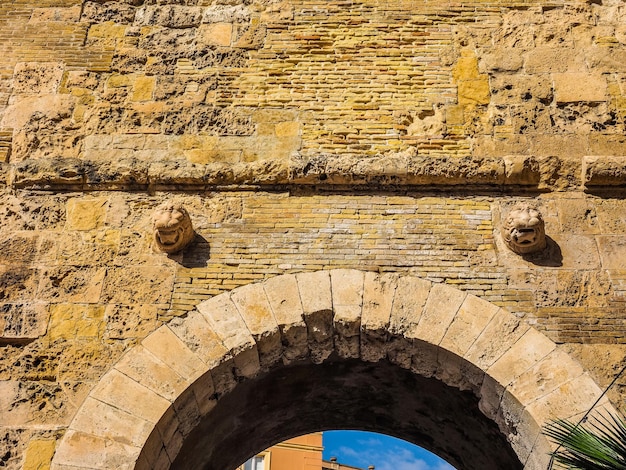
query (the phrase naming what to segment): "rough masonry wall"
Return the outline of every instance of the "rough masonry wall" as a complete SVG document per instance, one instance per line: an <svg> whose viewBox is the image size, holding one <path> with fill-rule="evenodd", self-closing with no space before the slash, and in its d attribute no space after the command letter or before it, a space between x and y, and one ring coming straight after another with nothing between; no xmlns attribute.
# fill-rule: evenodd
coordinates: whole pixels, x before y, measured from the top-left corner
<svg viewBox="0 0 626 470"><path fill-rule="evenodd" d="M195 242L181 254L169 255L153 251L150 219L155 206L169 195L128 194L117 192L50 194L21 192L4 196L0 285L3 306L0 322L3 355L0 361L0 421L4 424L5 465L18 469L28 440L51 442L69 422L88 391L124 352L162 324L193 309L199 302L239 286L280 274L342 267L381 272L408 272L432 281L450 284L508 309L545 333L583 361L603 386L608 384L624 355L624 305L626 301L626 249L622 240L626 221L626 203L622 200L571 195L539 200L546 222L550 245L544 253L523 258L507 250L497 229L502 215L514 203L528 198L460 197L432 195L317 194L308 192L239 192L176 196L188 208L197 232ZM620 382L610 395L617 403L623 403Z"/></svg>
<svg viewBox="0 0 626 470"><path fill-rule="evenodd" d="M524 155L540 158L545 171L560 181L558 186L576 185L583 155L625 155L624 137L625 13L622 2L506 1L493 2L351 1L139 1L13 0L2 4L0 16L3 31L0 43L0 135L4 160L16 163L27 159L77 158L95 165L167 160L205 164L290 160L296 151L310 159L324 154L368 156L411 148L423 156L483 158L506 155Z"/></svg>
<svg viewBox="0 0 626 470"><path fill-rule="evenodd" d="M0 468L47 468L56 442L92 386L124 352L162 324L218 293L278 274L342 267L381 272L398 271L450 284L509 309L579 358L602 386L607 386L625 358L626 257L625 142L626 8L621 1L468 1L464 2L261 0L140 1L10 0L0 3L0 215ZM534 201L545 216L549 248L539 255L522 257L506 250L498 231L503 215L518 201ZM196 226L196 240L183 254L169 256L153 251L149 218L157 204L172 197L184 202ZM611 389L611 399L622 409L624 382Z"/></svg>

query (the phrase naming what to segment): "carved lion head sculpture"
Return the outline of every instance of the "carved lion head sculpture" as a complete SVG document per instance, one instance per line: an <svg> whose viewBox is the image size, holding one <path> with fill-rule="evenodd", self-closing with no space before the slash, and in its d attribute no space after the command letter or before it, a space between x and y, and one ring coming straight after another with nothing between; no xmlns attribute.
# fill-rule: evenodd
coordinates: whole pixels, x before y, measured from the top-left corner
<svg viewBox="0 0 626 470"><path fill-rule="evenodd" d="M153 231L156 247L161 251L168 253L174 253L182 250L192 241L195 235L190 217L187 211L182 205L170 202L159 205L152 217Z"/></svg>
<svg viewBox="0 0 626 470"><path fill-rule="evenodd" d="M502 226L501 231L504 241L509 248L516 253L521 254L525 254L537 252L543 250L546 246L545 225L541 214L535 207L528 204L522 204L514 207L508 214Z"/></svg>

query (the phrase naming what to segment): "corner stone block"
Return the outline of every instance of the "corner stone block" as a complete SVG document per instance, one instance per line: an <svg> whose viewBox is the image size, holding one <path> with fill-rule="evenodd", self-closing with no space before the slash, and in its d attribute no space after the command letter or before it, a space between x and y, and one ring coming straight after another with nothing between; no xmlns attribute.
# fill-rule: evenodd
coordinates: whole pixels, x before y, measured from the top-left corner
<svg viewBox="0 0 626 470"><path fill-rule="evenodd" d="M146 387L142 384L137 382L118 371L114 369L107 373L90 393L91 397L113 406L152 423L157 423L163 414L169 407L172 403ZM73 424L69 427L73 428Z"/></svg>
<svg viewBox="0 0 626 470"><path fill-rule="evenodd" d="M438 345L441 341L467 295L467 293L443 284L434 284L431 288L419 321L416 327L407 331L406 336L414 338L418 338L431 344Z"/></svg>
<svg viewBox="0 0 626 470"><path fill-rule="evenodd" d="M322 311L332 311L332 302L330 278L329 271L317 271L319 272L296 274L304 315L307 316Z"/></svg>
<svg viewBox="0 0 626 470"><path fill-rule="evenodd" d="M525 406L546 395L557 389L563 385L582 375L584 371L580 365L574 361L564 352L559 349L555 349L551 353L518 377L508 386L508 390Z"/></svg>
<svg viewBox="0 0 626 470"><path fill-rule="evenodd" d="M201 303L197 306L197 310L202 314L211 328L218 336L228 350L236 352L242 349L246 349L250 347L255 343L253 338L238 310L227 293L219 295Z"/></svg>
<svg viewBox="0 0 626 470"><path fill-rule="evenodd" d="M174 403L173 408L180 424L178 425L177 429L185 438L199 423L202 416L199 409L195 394L192 389L189 389L180 396Z"/></svg>
<svg viewBox="0 0 626 470"><path fill-rule="evenodd" d="M143 340L142 345L156 357L162 361L184 378L190 383L196 379L206 371L207 365L198 358L165 324Z"/></svg>
<svg viewBox="0 0 626 470"><path fill-rule="evenodd" d="M148 388L169 401L172 401L184 391L189 382L172 369L153 355L141 345L138 345L121 358L121 360L115 365L115 369L132 379Z"/></svg>
<svg viewBox="0 0 626 470"><path fill-rule="evenodd" d="M443 351L439 350L437 357L438 367L434 375L447 385L457 388L462 391L470 390L477 395L481 388L484 378L485 373L457 355L449 351Z"/></svg>
<svg viewBox="0 0 626 470"><path fill-rule="evenodd" d="M167 466L160 466L160 457L163 452L166 455L163 441L159 432L159 425L155 426L150 435L142 447L141 452L136 464L135 470L156 470L160 468L165 470L169 469L170 465L169 459L167 459Z"/></svg>
<svg viewBox="0 0 626 470"><path fill-rule="evenodd" d="M360 331L363 296L364 272L353 270L331 270L331 284L334 312L335 348L341 357L359 357L360 351Z"/></svg>
<svg viewBox="0 0 626 470"><path fill-rule="evenodd" d="M536 330L531 328L502 356L488 369L487 373L504 385L507 385L554 350L557 346L553 342L544 335Z"/></svg>
<svg viewBox="0 0 626 470"><path fill-rule="evenodd" d="M102 469L131 470L140 452L140 448L109 440L78 431L68 430L63 439L65 445L59 447L55 455L51 470L58 470L62 468L73 467L77 469Z"/></svg>
<svg viewBox="0 0 626 470"><path fill-rule="evenodd" d="M447 350L459 355L463 357L468 350L500 308L473 295L468 295L463 302L442 340L439 345Z"/></svg>
<svg viewBox="0 0 626 470"><path fill-rule="evenodd" d="M274 277L264 282L263 284L268 300L277 323L280 326L296 324L304 324L303 319L303 311L296 275L293 274Z"/></svg>
<svg viewBox="0 0 626 470"><path fill-rule="evenodd" d="M195 397L200 414L204 417L214 407L217 401L215 397L214 397L216 389L211 372L207 372L192 384L191 390Z"/></svg>
<svg viewBox="0 0 626 470"><path fill-rule="evenodd" d="M516 342L530 327L522 322L510 313L502 309L499 309L480 335L472 345L463 357L468 360L483 370L486 370Z"/></svg>
<svg viewBox="0 0 626 470"><path fill-rule="evenodd" d="M100 228L105 222L108 203L108 198L73 198L68 201L66 208L67 217L66 228L69 230L78 230L82 231Z"/></svg>
<svg viewBox="0 0 626 470"><path fill-rule="evenodd" d="M505 434L506 429L501 426L501 423L498 423L496 419L500 410L502 396L505 392L505 387L487 374L486 374L483 379L479 393L476 395L480 398L478 406L481 412L488 418L492 420L500 426L500 430Z"/></svg>
<svg viewBox="0 0 626 470"><path fill-rule="evenodd" d="M532 470L548 468L550 460L550 453L554 450L546 439L540 436L537 439L532 451L526 460L524 466L524 470Z"/></svg>

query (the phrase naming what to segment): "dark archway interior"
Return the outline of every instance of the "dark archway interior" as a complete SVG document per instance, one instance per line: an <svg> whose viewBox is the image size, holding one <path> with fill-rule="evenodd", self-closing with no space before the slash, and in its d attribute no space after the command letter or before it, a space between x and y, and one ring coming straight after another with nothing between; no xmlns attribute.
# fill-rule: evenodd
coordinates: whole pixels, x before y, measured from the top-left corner
<svg viewBox="0 0 626 470"><path fill-rule="evenodd" d="M484 416L478 409L478 400L472 392L458 390L435 379L421 377L388 362L366 363L356 360L326 362L320 365L308 364L283 367L237 385L233 391L221 398L216 406L189 435L172 467L176 469L231 470L256 453L288 438L311 432L332 429L355 429L372 431L399 437L436 453L460 470L514 470L523 468L515 453L495 423Z"/></svg>

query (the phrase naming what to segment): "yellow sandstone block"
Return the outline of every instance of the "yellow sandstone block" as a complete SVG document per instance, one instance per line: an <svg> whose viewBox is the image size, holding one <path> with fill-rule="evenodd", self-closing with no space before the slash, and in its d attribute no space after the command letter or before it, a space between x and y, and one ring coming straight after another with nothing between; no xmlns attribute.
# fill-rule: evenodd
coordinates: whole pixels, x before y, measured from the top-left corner
<svg viewBox="0 0 626 470"><path fill-rule="evenodd" d="M91 338L101 337L104 330L104 306L92 305L70 304L55 304L50 307L50 317L49 336L52 341L58 339Z"/></svg>
<svg viewBox="0 0 626 470"><path fill-rule="evenodd" d="M479 76L478 67L478 61L477 57L460 57L457 62L453 69L453 78L456 80L465 80L474 79Z"/></svg>
<svg viewBox="0 0 626 470"><path fill-rule="evenodd" d="M293 137L299 135L300 128L300 124L297 122L283 122L276 124L275 128L276 136L281 137Z"/></svg>
<svg viewBox="0 0 626 470"><path fill-rule="evenodd" d="M156 85L156 77L148 76L137 77L134 84L132 99L134 101L148 101L152 99L154 90Z"/></svg>
<svg viewBox="0 0 626 470"><path fill-rule="evenodd" d="M222 46L230 46L232 39L233 24L229 23L214 23L202 27L202 31L201 33L205 41L211 44Z"/></svg>
<svg viewBox="0 0 626 470"><path fill-rule="evenodd" d="M68 201L66 209L66 213L67 219L66 223L69 230L91 230L101 227L104 223L106 217L107 205L107 198L90 198L86 199L80 198L73 198Z"/></svg>
<svg viewBox="0 0 626 470"><path fill-rule="evenodd" d="M175 140L174 143L175 147L179 147L184 150L197 149L202 147L202 142L200 136L192 135L182 135L177 142Z"/></svg>
<svg viewBox="0 0 626 470"><path fill-rule="evenodd" d="M473 105L488 104L490 101L490 92L488 79L486 75L482 78L473 80L463 80L458 83L458 102L462 105Z"/></svg>
<svg viewBox="0 0 626 470"><path fill-rule="evenodd" d="M82 122L84 118L85 114L90 107L86 105L80 104L79 104L75 106L72 116L72 119L76 122Z"/></svg>
<svg viewBox="0 0 626 470"><path fill-rule="evenodd" d="M132 76L130 75L116 74L112 74L107 81L107 86L113 88L129 86L132 82Z"/></svg>
<svg viewBox="0 0 626 470"><path fill-rule="evenodd" d="M111 21L110 21L99 24L93 24L89 30L88 36L91 38L123 38L126 30L126 26L117 24Z"/></svg>
<svg viewBox="0 0 626 470"><path fill-rule="evenodd" d="M52 458L54 454L55 450L56 441L52 440L34 440L29 442L26 452L24 461L23 470L49 470Z"/></svg>
<svg viewBox="0 0 626 470"><path fill-rule="evenodd" d="M464 106L450 106L445 109L446 124L451 125L459 125L464 124Z"/></svg>

